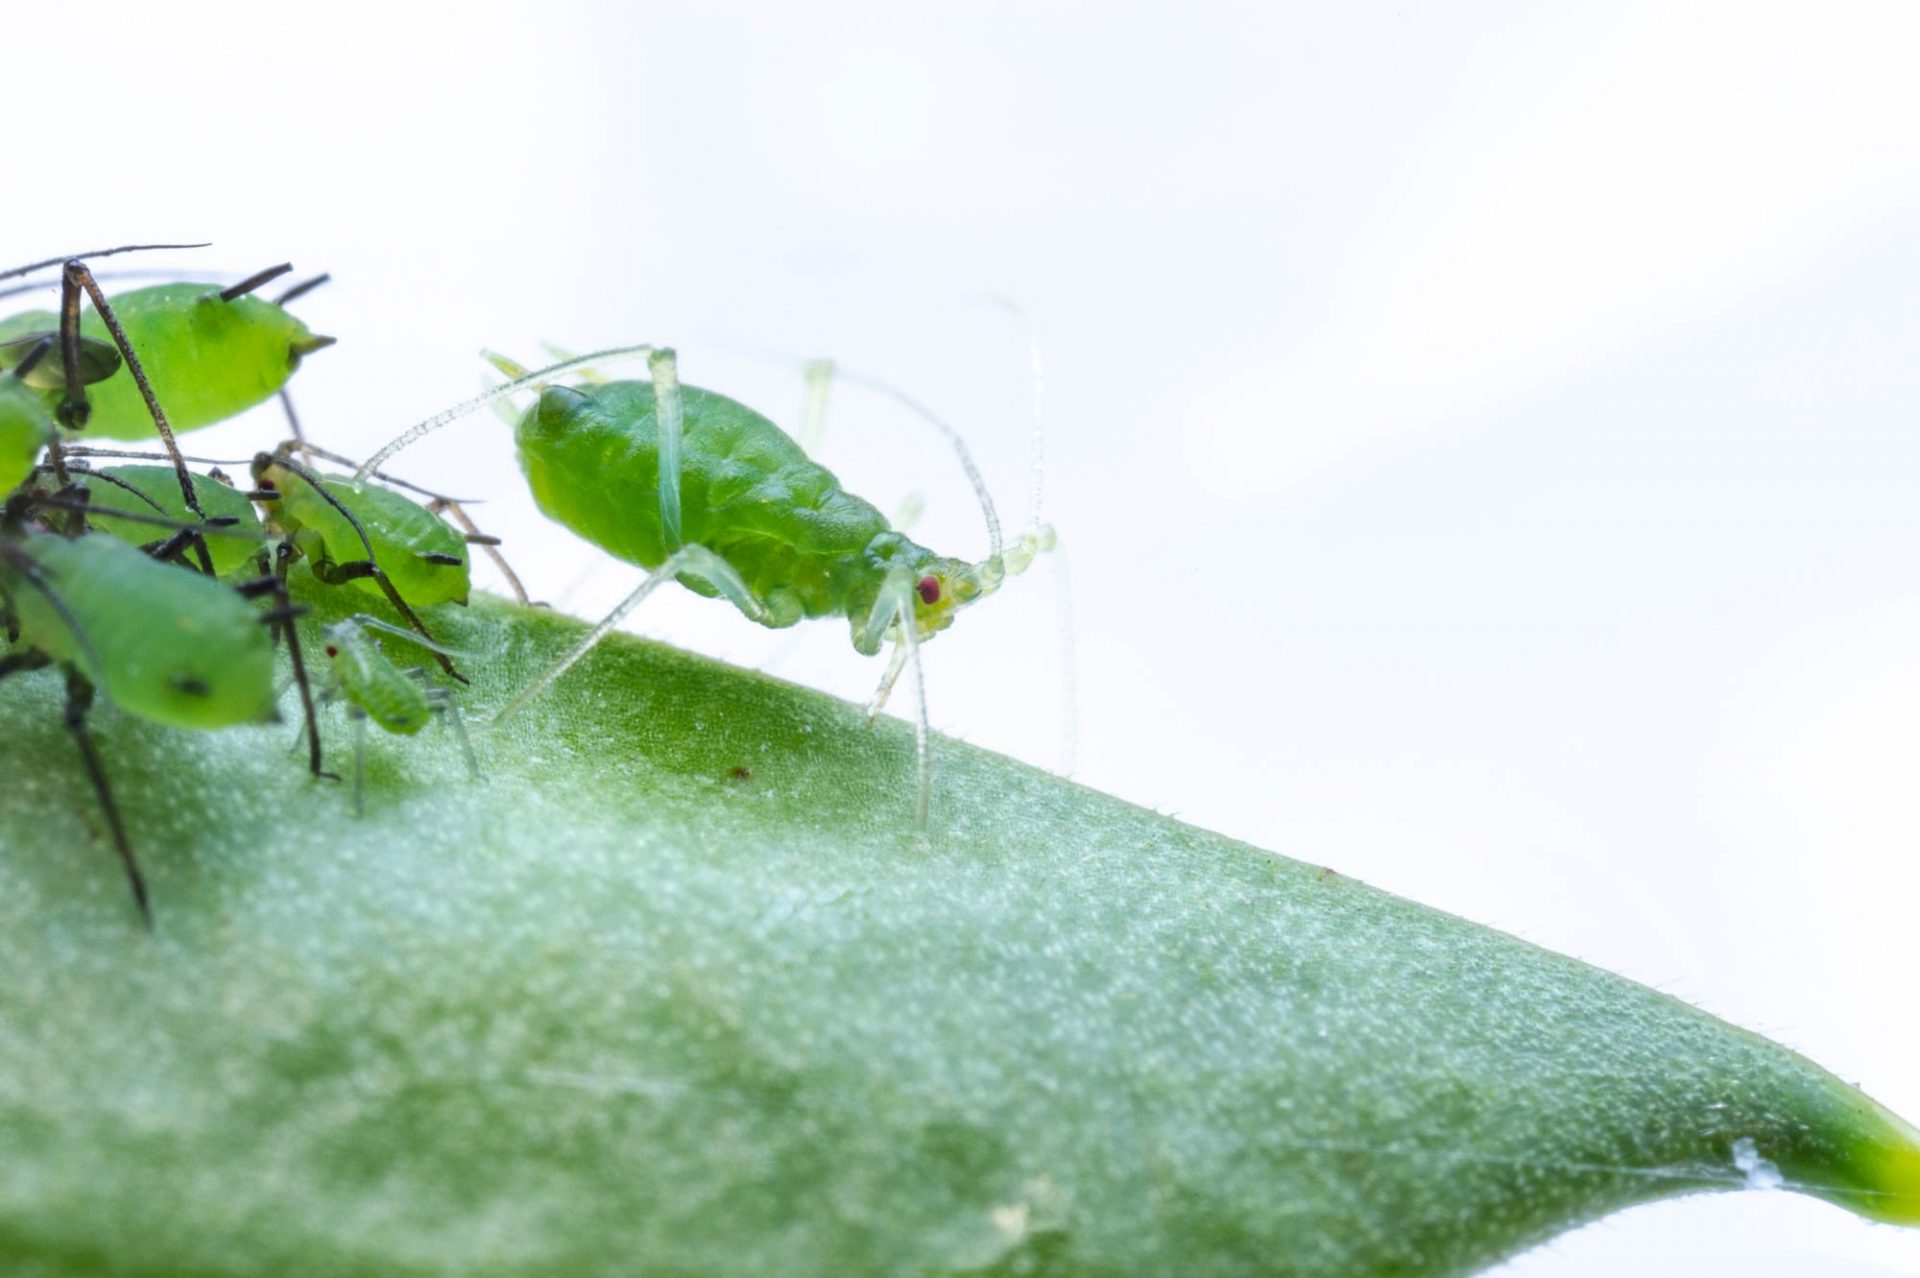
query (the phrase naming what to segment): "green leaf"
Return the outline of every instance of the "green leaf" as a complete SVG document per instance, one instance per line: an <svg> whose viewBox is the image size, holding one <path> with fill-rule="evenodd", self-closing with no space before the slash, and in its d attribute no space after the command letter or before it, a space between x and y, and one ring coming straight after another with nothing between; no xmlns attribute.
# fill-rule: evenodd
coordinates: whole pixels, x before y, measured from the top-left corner
<svg viewBox="0 0 1920 1278"><path fill-rule="evenodd" d="M1920 1150L1914 1130L1802 1058L1654 992L1498 934L954 743L938 743L934 833L912 832L911 734L825 697L653 645L617 637L509 724L477 736L486 778L469 782L450 734L370 739L366 814L354 817L349 787L311 781L288 746L293 725L194 735L102 714L96 732L154 891L158 932L140 930L45 672L0 684L0 838L0 1252L11 1275L272 1275L1422 1275L1464 1273L1569 1226L1638 1201L1783 1175L1789 1184L1881 1220L1920 1220ZM477 681L462 703L482 718L575 637L575 621L483 600L437 621ZM351 767L344 718L328 719L335 766Z"/></svg>

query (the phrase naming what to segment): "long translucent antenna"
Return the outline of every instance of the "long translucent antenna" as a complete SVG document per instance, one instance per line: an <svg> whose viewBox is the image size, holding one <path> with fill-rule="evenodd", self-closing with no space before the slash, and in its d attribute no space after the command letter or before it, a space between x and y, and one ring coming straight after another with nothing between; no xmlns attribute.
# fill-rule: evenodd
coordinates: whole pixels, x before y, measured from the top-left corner
<svg viewBox="0 0 1920 1278"><path fill-rule="evenodd" d="M677 358L672 348L661 348L650 353L648 360L655 404L659 514L663 544L668 551L679 550L682 544L681 515L681 447L684 429L683 401L677 374Z"/></svg>
<svg viewBox="0 0 1920 1278"><path fill-rule="evenodd" d="M922 418L945 436L954 450L980 505L988 534L990 559L997 560L1001 557L1003 545L1001 527L997 511L984 480L960 432L921 402L902 390L883 380L840 366L836 374L846 380L888 397Z"/></svg>
<svg viewBox="0 0 1920 1278"><path fill-rule="evenodd" d="M432 416L405 431L362 463L354 473L355 480L363 481L383 463L398 452L439 429L507 396L531 387L559 373L590 363L651 354L656 348L648 343L597 351L539 369L487 389L480 394Z"/></svg>
<svg viewBox="0 0 1920 1278"><path fill-rule="evenodd" d="M1045 450L1044 413L1046 397L1046 377L1044 359L1036 327L1027 311L1011 298L1000 294L989 294L989 300L1015 317L1022 327L1027 341L1030 369L1031 401L1030 478L1028 513L1029 528L1037 530L1042 521L1042 506Z"/></svg>
<svg viewBox="0 0 1920 1278"><path fill-rule="evenodd" d="M356 614L334 625L353 625L363 630L372 630L405 641L434 653L450 657L467 658L477 655L469 650L457 649L426 638L409 629L367 614Z"/></svg>

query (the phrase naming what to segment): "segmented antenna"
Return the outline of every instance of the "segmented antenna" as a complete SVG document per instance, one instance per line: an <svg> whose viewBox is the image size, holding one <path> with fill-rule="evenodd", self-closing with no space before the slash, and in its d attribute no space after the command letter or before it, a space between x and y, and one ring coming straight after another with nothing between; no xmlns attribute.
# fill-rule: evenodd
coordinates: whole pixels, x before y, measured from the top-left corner
<svg viewBox="0 0 1920 1278"><path fill-rule="evenodd" d="M478 395L442 411L408 429L361 464L352 477L357 481L364 481L383 463L398 452L437 430L509 395L536 385L555 375L583 365L622 358L650 355L655 349L650 343L601 350L562 361L528 373L487 389Z"/></svg>

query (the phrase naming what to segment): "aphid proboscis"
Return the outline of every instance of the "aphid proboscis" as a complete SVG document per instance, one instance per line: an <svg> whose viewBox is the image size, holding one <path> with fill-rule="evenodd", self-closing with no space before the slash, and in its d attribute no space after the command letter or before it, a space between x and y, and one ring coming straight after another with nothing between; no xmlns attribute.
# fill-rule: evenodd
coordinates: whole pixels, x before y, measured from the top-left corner
<svg viewBox="0 0 1920 1278"><path fill-rule="evenodd" d="M875 384L929 418L954 444L979 498L989 532L989 554L978 562L940 555L895 530L875 506L843 490L837 479L767 418L728 396L680 384L672 349L634 345L582 356L514 378L416 425L366 461L363 473L427 434L518 390L536 390L539 396L515 426L519 460L542 512L620 558L651 570L648 578L562 658L498 712L502 719L562 675L662 583L675 579L701 594L725 597L758 624L780 629L806 618L844 616L856 651L872 656L890 639L894 650L871 707L877 710L905 668L913 669L916 695L917 824L926 826L931 794L930 730L918 646L951 625L957 613L994 591L1056 543L1051 527L1039 523L1006 545L990 498L957 431L900 392ZM587 364L640 355L649 358L651 382L615 381L572 387L545 384L556 374Z"/></svg>

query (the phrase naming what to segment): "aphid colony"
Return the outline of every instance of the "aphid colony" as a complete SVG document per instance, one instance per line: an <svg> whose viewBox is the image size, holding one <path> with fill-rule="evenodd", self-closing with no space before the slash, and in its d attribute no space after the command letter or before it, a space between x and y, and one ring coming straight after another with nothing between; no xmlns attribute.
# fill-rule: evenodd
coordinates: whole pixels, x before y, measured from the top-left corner
<svg viewBox="0 0 1920 1278"><path fill-rule="evenodd" d="M514 427L519 460L542 512L650 575L570 652L508 702L503 718L561 676L664 581L729 600L751 620L776 629L813 617L846 617L857 652L894 651L870 709L876 713L904 669L913 669L917 699L916 824L926 824L932 778L919 645L1054 544L1040 522L1009 545L958 434L922 410L957 448L987 517L989 554L977 563L939 555L907 538L766 418L726 396L679 384L673 351L641 346L599 352L531 372L497 359L510 380L409 430L349 475L316 470L315 459L346 463L300 437L251 459L246 489L218 470L194 474L174 438L280 396L304 357L328 345L287 308L324 276L267 301L257 291L291 268L265 270L230 286L182 281L106 295L86 260L158 246L131 246L0 271L0 280L58 267L61 308L0 319L0 534L0 597L8 643L0 652L0 677L53 666L66 682L66 720L143 918L152 919L132 840L87 727L96 699L169 728L206 731L278 717L276 645L283 646L298 695L309 770L328 778L315 700L345 701L354 726L357 807L365 722L408 735L443 714L477 772L458 713L460 675L420 612L469 597L469 545L496 551L455 502L418 490L425 504L389 485L377 467L406 444L522 390L534 396ZM287 591L295 566L323 586L356 589L392 619L365 613L323 628L316 664ZM587 366L637 354L648 357L650 381L600 381ZM80 441L155 436L165 455L115 453ZM815 368L803 438L817 438L825 385ZM449 684L417 667L432 660ZM578 386L552 380L580 369Z"/></svg>

